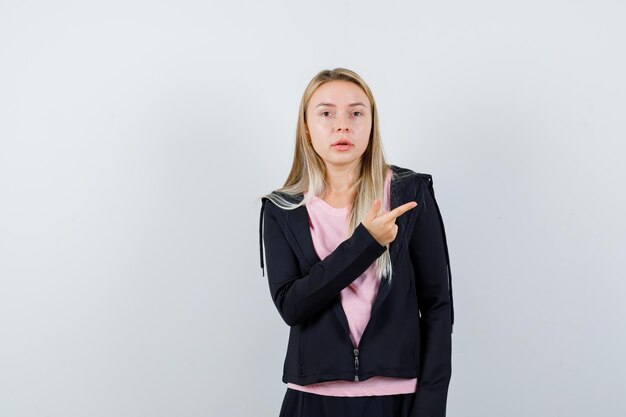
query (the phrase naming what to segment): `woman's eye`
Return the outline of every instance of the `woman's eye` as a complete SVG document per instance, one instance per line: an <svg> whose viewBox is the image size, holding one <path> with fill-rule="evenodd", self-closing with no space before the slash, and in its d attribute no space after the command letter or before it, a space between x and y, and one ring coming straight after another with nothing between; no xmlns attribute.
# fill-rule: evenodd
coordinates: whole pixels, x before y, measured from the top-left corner
<svg viewBox="0 0 626 417"><path fill-rule="evenodd" d="M325 111L320 114L325 115L327 113L331 113L329 111Z"/></svg>
<svg viewBox="0 0 626 417"><path fill-rule="evenodd" d="M362 115L362 112L357 111L353 113L360 113L358 114Z"/></svg>

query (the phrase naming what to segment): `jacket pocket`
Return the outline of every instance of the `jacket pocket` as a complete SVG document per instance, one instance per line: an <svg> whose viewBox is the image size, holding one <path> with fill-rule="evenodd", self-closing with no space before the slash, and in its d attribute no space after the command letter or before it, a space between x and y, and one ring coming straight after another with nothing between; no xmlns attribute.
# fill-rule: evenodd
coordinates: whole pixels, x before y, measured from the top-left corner
<svg viewBox="0 0 626 417"><path fill-rule="evenodd" d="M337 318L332 308L328 307L313 319L307 321L301 325L300 352L301 357L302 375L306 376L352 372L353 361L352 356L352 346L350 342L350 336L346 332Z"/></svg>

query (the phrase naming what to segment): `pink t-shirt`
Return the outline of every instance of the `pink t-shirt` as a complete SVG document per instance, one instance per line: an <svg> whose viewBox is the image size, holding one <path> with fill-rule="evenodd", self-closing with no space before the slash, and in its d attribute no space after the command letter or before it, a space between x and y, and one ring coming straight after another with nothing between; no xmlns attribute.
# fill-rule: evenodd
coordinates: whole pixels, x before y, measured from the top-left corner
<svg viewBox="0 0 626 417"><path fill-rule="evenodd" d="M412 393L416 391L417 378L403 378L376 376L363 381L348 381L344 380L328 381L306 385L288 383L287 387L293 389L321 395L350 397L401 394ZM310 229L315 249L320 259L324 259L344 240L348 225L349 207L336 208L314 195L306 205L310 220ZM358 346L361 336L370 317L371 307L376 297L380 281L376 274L374 262L364 273L341 291L340 299L348 321L352 341L354 346ZM385 183L384 194L385 211L389 209L389 197L391 177L391 171L388 171Z"/></svg>

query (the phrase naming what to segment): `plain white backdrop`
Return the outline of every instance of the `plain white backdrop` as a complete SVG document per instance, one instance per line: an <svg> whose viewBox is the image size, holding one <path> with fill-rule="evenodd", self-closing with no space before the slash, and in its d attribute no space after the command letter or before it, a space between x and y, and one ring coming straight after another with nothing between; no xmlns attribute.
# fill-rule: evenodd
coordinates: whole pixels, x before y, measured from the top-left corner
<svg viewBox="0 0 626 417"><path fill-rule="evenodd" d="M620 0L572 0L403 2L353 1L124 1L0 1L0 415L4 417L277 416L286 387L281 380L288 329L273 306L259 259L259 196L283 185L292 162L298 104L306 84L319 70L344 66L357 72L370 84L378 104L383 143L388 162L432 175L447 234L454 292L453 374L448 399L448 417L553 417L624 416L626 400L623 394L626 365L624 257L626 253L625 141L626 137L626 4Z"/></svg>

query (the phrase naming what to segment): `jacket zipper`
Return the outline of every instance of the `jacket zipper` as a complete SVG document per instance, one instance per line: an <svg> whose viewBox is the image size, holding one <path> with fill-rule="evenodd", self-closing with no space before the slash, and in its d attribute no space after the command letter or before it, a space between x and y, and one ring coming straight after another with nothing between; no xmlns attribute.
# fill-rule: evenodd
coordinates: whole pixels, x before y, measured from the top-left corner
<svg viewBox="0 0 626 417"><path fill-rule="evenodd" d="M359 357L358 359L359 350L358 346L353 349L355 374L354 381L359 381L358 373L359 367ZM362 334L359 341L359 347L362 342L367 331L370 326L369 325L369 321L368 321ZM376 304L376 300L377 301L380 294L380 288L379 286L379 290L375 298L374 304ZM348 335L351 341L352 340L350 336L348 333ZM387 285L389 284L384 284Z"/></svg>

